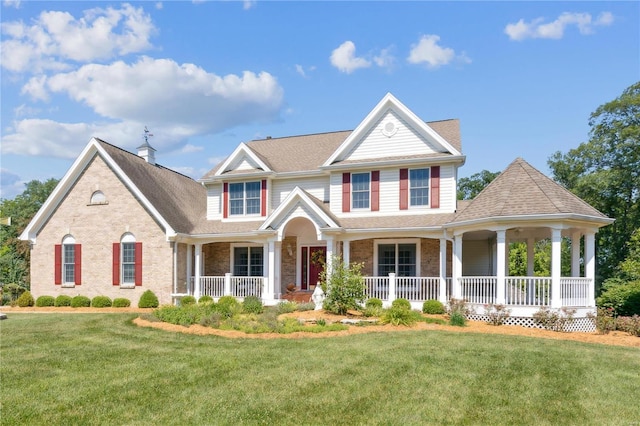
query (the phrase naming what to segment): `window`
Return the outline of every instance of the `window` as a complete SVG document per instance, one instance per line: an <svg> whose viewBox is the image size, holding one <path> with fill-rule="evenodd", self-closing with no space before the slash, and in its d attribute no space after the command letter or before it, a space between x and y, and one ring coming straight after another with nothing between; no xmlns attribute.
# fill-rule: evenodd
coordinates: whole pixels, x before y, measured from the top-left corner
<svg viewBox="0 0 640 426"><path fill-rule="evenodd" d="M75 244L63 244L63 284L67 284L70 283L75 284Z"/></svg>
<svg viewBox="0 0 640 426"><path fill-rule="evenodd" d="M122 238L120 242L113 244L113 285L120 285L123 287L132 287L142 285L142 243L136 241L134 235L127 233Z"/></svg>
<svg viewBox="0 0 640 426"><path fill-rule="evenodd" d="M234 183L229 184L229 209L230 215L246 215L261 214L261 182L257 181L258 182Z"/></svg>
<svg viewBox="0 0 640 426"><path fill-rule="evenodd" d="M351 175L352 191L352 209L366 209L370 207L370 173L354 173Z"/></svg>
<svg viewBox="0 0 640 426"><path fill-rule="evenodd" d="M81 244L76 244L75 237L68 235L63 238L62 243L54 245L54 284L66 287L73 287L81 284Z"/></svg>
<svg viewBox="0 0 640 426"><path fill-rule="evenodd" d="M388 276L389 273L395 273L397 277L417 276L418 255L417 257L418 249L416 243L379 243L377 247L378 276Z"/></svg>
<svg viewBox="0 0 640 426"><path fill-rule="evenodd" d="M90 202L91 205L95 205L108 204L105 195L102 191L98 190L94 192L93 192L91 197Z"/></svg>
<svg viewBox="0 0 640 426"><path fill-rule="evenodd" d="M428 167L423 169L411 169L409 172L410 206L429 206L429 171Z"/></svg>
<svg viewBox="0 0 640 426"><path fill-rule="evenodd" d="M259 247L234 247L233 272L234 276L263 276L263 247Z"/></svg>

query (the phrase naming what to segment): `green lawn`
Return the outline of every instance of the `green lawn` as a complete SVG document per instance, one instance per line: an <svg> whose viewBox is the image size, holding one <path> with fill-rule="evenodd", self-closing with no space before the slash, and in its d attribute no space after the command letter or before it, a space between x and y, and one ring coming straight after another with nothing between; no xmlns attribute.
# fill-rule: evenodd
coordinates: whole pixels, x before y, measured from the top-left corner
<svg viewBox="0 0 640 426"><path fill-rule="evenodd" d="M195 336L136 327L130 323L135 314L9 313L9 319L0 322L1 424L92 424L132 425L163 424L320 424L324 425L401 424L563 424L636 424L640 419L640 349L521 337L426 331L412 331L314 339L229 339L213 336Z"/></svg>

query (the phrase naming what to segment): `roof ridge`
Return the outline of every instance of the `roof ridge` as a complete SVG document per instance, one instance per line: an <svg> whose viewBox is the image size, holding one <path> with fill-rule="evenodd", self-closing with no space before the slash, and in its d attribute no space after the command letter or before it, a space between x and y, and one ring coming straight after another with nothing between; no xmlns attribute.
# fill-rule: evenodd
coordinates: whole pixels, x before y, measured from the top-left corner
<svg viewBox="0 0 640 426"><path fill-rule="evenodd" d="M258 142L274 140L283 139L295 138L311 136L333 134L347 132L351 132L354 130L343 130L333 131L321 132L305 134L292 135L277 137L268 137L260 139L253 139L247 142L247 144L254 142Z"/></svg>
<svg viewBox="0 0 640 426"><path fill-rule="evenodd" d="M561 212L564 210L564 206L559 206L556 202L541 186L539 181L533 176L531 172L534 171L539 175L549 180L554 183L558 184L536 169L535 169L527 162L523 159L519 158L521 161L519 162L526 164L529 168L522 167L524 172L527 174L547 200L559 211Z"/></svg>

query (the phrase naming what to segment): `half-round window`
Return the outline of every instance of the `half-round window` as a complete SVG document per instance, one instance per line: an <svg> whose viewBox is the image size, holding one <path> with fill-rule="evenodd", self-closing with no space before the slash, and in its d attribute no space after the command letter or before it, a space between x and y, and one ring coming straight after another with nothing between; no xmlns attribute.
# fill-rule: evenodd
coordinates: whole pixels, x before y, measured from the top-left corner
<svg viewBox="0 0 640 426"><path fill-rule="evenodd" d="M98 191L93 192L90 202L92 204L106 204L107 200L106 201L106 197L102 191L98 190Z"/></svg>

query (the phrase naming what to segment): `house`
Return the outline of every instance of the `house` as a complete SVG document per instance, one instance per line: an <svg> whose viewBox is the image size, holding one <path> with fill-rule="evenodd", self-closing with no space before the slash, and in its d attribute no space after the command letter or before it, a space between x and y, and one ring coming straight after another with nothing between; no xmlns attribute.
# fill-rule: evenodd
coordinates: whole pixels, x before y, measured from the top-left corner
<svg viewBox="0 0 640 426"><path fill-rule="evenodd" d="M145 141L135 155L96 138L91 140L20 237L31 242L31 287L34 295L78 294L128 298L135 304L144 290L152 289L165 304L187 294L243 297L257 294L267 305L279 302L290 283L305 291L316 287L320 273L319 258L331 260L339 254L345 263L363 262L368 295L389 303L396 298L408 298L416 308L429 299L466 298L477 307L477 315L482 316L485 303L506 304L512 309L511 322L532 326L532 314L543 306L576 308L576 329L592 327L585 315L594 311L595 237L597 230L613 221L518 158L473 201L456 201L457 169L464 164L458 120L424 122L391 94L387 94L354 130L258 140L240 144L229 157L197 181L155 163L155 150ZM524 277L508 277L508 244L517 241L527 242L528 272ZM533 245L540 239L552 240L551 277L533 276ZM561 276L561 239L571 239L571 276Z"/></svg>

